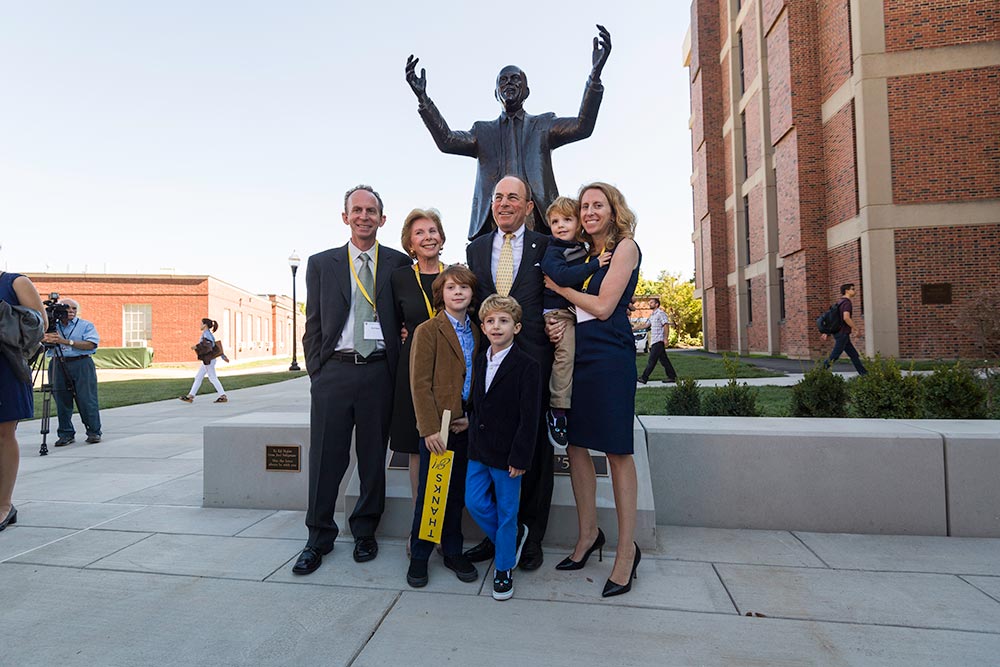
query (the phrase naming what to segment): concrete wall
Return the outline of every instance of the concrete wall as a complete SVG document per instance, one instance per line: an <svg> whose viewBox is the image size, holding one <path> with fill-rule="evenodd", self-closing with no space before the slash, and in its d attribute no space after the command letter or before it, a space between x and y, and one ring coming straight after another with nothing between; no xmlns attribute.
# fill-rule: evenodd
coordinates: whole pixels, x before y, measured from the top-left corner
<svg viewBox="0 0 1000 667"><path fill-rule="evenodd" d="M832 532L973 536L1000 536L1000 423L994 421L870 420L667 417L641 417L646 433L658 524Z"/></svg>

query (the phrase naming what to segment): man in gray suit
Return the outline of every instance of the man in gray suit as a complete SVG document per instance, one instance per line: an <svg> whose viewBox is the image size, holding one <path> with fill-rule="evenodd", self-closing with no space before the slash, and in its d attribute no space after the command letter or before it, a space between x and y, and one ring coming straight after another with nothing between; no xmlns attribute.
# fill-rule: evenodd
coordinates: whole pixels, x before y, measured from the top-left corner
<svg viewBox="0 0 1000 667"><path fill-rule="evenodd" d="M475 157L478 163L468 239L490 233L495 227L491 206L493 187L503 176L514 175L525 181L533 193L533 229L544 234L549 234L545 214L548 207L559 195L552 167L551 151L563 145L588 138L594 130L604 90L600 77L611 50L610 33L598 24L599 36L593 39L592 70L585 89L578 117L558 117L552 112L538 115L527 114L522 106L530 93L525 73L516 66L506 66L499 73L496 83L496 97L503 107L501 115L496 120L475 122L469 131L452 131L428 94L425 68L417 77L415 68L420 59L409 56L406 67L406 79L418 100L418 111L441 152Z"/></svg>
<svg viewBox="0 0 1000 667"><path fill-rule="evenodd" d="M374 536L385 505L385 460L400 339L389 276L395 268L411 264L404 254L376 243L377 230L385 223L381 198L370 186L360 185L346 192L343 222L351 228L350 243L309 257L306 274L307 298L303 347L311 384L311 404L308 508L305 521L309 531L308 541L293 568L294 574L308 574L320 567L322 556L332 551L339 529L334 519L337 494L349 463L352 432L356 430L355 439L361 494L348 520L355 541L354 558L358 563L375 559L379 548Z"/></svg>

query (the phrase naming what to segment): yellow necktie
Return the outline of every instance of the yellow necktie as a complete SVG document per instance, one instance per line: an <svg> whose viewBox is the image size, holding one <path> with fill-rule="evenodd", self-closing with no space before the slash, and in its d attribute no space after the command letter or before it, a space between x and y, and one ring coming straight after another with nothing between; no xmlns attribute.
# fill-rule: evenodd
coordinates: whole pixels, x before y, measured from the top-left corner
<svg viewBox="0 0 1000 667"><path fill-rule="evenodd" d="M498 262L496 276L496 283L497 293L503 296L508 296L512 287L514 271L512 240L515 235L512 233L505 233L503 243Z"/></svg>

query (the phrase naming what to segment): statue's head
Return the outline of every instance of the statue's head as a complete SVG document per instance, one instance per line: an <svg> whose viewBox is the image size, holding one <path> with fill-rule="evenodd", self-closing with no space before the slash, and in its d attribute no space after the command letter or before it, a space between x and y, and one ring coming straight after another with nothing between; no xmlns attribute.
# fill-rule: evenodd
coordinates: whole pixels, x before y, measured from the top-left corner
<svg viewBox="0 0 1000 667"><path fill-rule="evenodd" d="M526 75L518 66L508 65L501 70L496 81L496 97L508 112L514 112L520 109L530 93Z"/></svg>

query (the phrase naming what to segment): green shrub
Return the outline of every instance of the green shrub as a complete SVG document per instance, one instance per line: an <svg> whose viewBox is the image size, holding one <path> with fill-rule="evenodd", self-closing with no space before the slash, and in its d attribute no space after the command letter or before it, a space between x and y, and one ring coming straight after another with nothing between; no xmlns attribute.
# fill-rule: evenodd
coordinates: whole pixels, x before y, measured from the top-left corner
<svg viewBox="0 0 1000 667"><path fill-rule="evenodd" d="M739 384L736 379L740 364L737 360L732 359L729 355L723 355L723 362L729 379L726 385L719 387L715 387L702 399L702 414L706 416L760 416L756 404L757 392L745 383Z"/></svg>
<svg viewBox="0 0 1000 667"><path fill-rule="evenodd" d="M919 385L919 377L915 375L903 377L899 367L895 360L877 355L874 359L866 360L867 374L858 376L849 381L848 385L854 416L865 418L912 419L920 417Z"/></svg>
<svg viewBox="0 0 1000 667"><path fill-rule="evenodd" d="M690 377L682 377L678 379L677 386L668 393L666 403L666 414L671 415L697 416L701 414L701 398L697 381Z"/></svg>
<svg viewBox="0 0 1000 667"><path fill-rule="evenodd" d="M973 370L959 362L953 365L942 365L937 367L931 375L923 377L920 382L920 394L923 417L933 419L985 419L987 393L983 382L978 378Z"/></svg>
<svg viewBox="0 0 1000 667"><path fill-rule="evenodd" d="M842 418L847 416L847 405L849 398L847 383L842 376L834 373L819 362L804 375L803 379L792 387L792 402L791 411L793 417L827 417Z"/></svg>
<svg viewBox="0 0 1000 667"><path fill-rule="evenodd" d="M984 370L986 375L983 384L986 394L985 409L987 419L1000 419L1000 366L995 366L991 367L987 366Z"/></svg>

